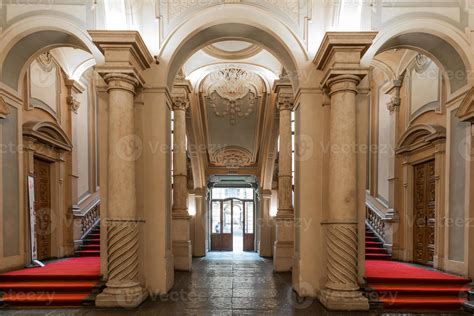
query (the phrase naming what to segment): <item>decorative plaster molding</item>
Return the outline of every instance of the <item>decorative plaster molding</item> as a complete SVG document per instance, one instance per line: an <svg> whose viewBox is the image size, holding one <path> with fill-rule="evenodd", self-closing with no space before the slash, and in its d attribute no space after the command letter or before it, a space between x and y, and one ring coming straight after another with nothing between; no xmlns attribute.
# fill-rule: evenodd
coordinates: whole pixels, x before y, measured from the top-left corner
<svg viewBox="0 0 474 316"><path fill-rule="evenodd" d="M474 124L474 87L472 87L466 94L459 107L457 111L456 116L462 121L469 121Z"/></svg>
<svg viewBox="0 0 474 316"><path fill-rule="evenodd" d="M400 103L401 105L400 91L402 83L402 79L396 79L398 80L393 80L391 85L387 90L385 93L391 95L391 99L390 100L387 104L387 109L392 113L395 111L399 111Z"/></svg>
<svg viewBox="0 0 474 316"><path fill-rule="evenodd" d="M66 102L68 105L70 110L74 112L76 114L80 106L80 102L77 99L76 95L83 92L86 89L79 82L71 79L65 79L65 83L67 90Z"/></svg>
<svg viewBox="0 0 474 316"><path fill-rule="evenodd" d="M429 124L418 124L412 126L408 129L405 132L400 138L400 140L397 145L396 154L401 154L415 151L425 147L433 144L437 141L445 141L446 137L446 131L445 127L439 125Z"/></svg>
<svg viewBox="0 0 474 316"><path fill-rule="evenodd" d="M178 95L180 96L172 96L172 107L173 111L182 110L180 111L185 111L189 108L190 104L189 99L187 96L183 95Z"/></svg>
<svg viewBox="0 0 474 316"><path fill-rule="evenodd" d="M217 167L236 168L250 166L252 163L252 156L251 152L244 148L235 146L229 146L218 150L214 153L214 157L213 162Z"/></svg>
<svg viewBox="0 0 474 316"><path fill-rule="evenodd" d="M287 110L290 111L293 109L294 103L294 97L292 93L282 93L278 95L277 100L277 109L281 111Z"/></svg>
<svg viewBox="0 0 474 316"><path fill-rule="evenodd" d="M236 123L237 118L245 118L255 111L258 104L258 97L259 93L258 88L259 77L254 73L249 72L237 66L230 66L209 74L209 79L211 83L207 89L207 98L216 116L221 117L229 117L231 126ZM242 107L247 106L245 110Z"/></svg>
<svg viewBox="0 0 474 316"><path fill-rule="evenodd" d="M30 137L40 142L65 151L71 151L72 147L72 143L65 132L61 128L60 126L51 122L45 121L29 121L23 124L23 136Z"/></svg>
<svg viewBox="0 0 474 316"><path fill-rule="evenodd" d="M6 117L10 112L9 106L8 105L3 98L3 97L0 96L0 119L5 119Z"/></svg>

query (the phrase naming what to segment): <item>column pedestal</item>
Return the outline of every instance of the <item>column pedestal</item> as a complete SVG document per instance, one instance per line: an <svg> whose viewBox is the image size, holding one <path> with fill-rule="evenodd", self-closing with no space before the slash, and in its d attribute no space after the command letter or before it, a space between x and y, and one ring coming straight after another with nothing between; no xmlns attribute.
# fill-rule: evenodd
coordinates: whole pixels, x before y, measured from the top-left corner
<svg viewBox="0 0 474 316"><path fill-rule="evenodd" d="M278 216L275 218L276 228L276 233L277 239L274 244L274 270L277 272L291 271L293 263L294 249L294 220L292 216Z"/></svg>
<svg viewBox="0 0 474 316"><path fill-rule="evenodd" d="M260 210L261 218L259 245L259 249L258 249L260 257L271 257L273 252L272 249L272 241L271 243L272 235L272 225L270 215L271 190L262 190L261 197L260 206L261 204Z"/></svg>
<svg viewBox="0 0 474 316"><path fill-rule="evenodd" d="M192 267L192 247L190 237L190 216L186 214L181 215L177 215L173 214L172 225L172 246L174 258L174 264L175 270L191 271Z"/></svg>

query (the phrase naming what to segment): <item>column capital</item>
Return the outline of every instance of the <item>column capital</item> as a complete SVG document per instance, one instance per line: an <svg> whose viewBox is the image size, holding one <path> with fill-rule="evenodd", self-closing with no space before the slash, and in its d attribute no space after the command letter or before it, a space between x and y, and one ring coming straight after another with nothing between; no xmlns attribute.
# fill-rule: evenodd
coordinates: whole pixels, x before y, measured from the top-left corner
<svg viewBox="0 0 474 316"><path fill-rule="evenodd" d="M362 57L371 45L377 33L375 32L327 32L324 37L317 53L313 61L319 71L320 69L324 74L321 84L323 88L327 86L331 79L340 75L350 75L357 76L361 79L367 75L368 69L360 66L360 61Z"/></svg>
<svg viewBox="0 0 474 316"><path fill-rule="evenodd" d="M103 79L108 85L107 91L109 91L112 89L127 90L134 94L135 94L135 88L140 84L138 79L135 77L126 73L112 72L103 75Z"/></svg>
<svg viewBox="0 0 474 316"><path fill-rule="evenodd" d="M391 96L390 100L387 104L387 109L388 109L390 113L397 112L399 111L400 103L401 105L400 91L402 84L402 80L400 79L396 79L391 82L391 84L385 92L385 94L387 94Z"/></svg>
<svg viewBox="0 0 474 316"><path fill-rule="evenodd" d="M75 80L71 79L65 79L65 85L67 90L66 103L68 104L70 111L71 111L77 114L77 112L80 106L80 103L76 96L81 93L85 90L85 87L79 82Z"/></svg>
<svg viewBox="0 0 474 316"><path fill-rule="evenodd" d="M282 93L278 94L276 105L278 110L281 111L290 111L293 109L294 103L294 97L292 93Z"/></svg>
<svg viewBox="0 0 474 316"><path fill-rule="evenodd" d="M3 97L0 96L0 119L5 119L10 112L9 106L8 105L3 98Z"/></svg>
<svg viewBox="0 0 474 316"><path fill-rule="evenodd" d="M327 80L326 84L329 90L328 91L329 96L335 93L342 92L352 92L356 94L358 93L357 87L361 79L358 75L343 74L339 74L341 75L334 76Z"/></svg>
<svg viewBox="0 0 474 316"><path fill-rule="evenodd" d="M138 31L132 31L90 30L89 33L94 43L104 55L106 62L95 67L96 71L103 76L110 73L116 73L127 74L137 80L141 86L145 83L142 76L142 72L151 66L152 62L154 61L153 57L146 46Z"/></svg>
<svg viewBox="0 0 474 316"><path fill-rule="evenodd" d="M183 95L175 95L171 97L172 101L172 110L175 111L185 111L189 108L190 104L189 99L187 96Z"/></svg>

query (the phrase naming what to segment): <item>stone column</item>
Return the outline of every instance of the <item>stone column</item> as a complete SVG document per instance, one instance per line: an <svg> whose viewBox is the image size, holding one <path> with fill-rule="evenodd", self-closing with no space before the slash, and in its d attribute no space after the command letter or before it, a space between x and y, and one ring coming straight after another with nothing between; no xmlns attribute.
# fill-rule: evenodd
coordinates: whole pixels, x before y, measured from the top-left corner
<svg viewBox="0 0 474 316"><path fill-rule="evenodd" d="M294 211L292 203L292 145L291 122L291 113L293 106L293 94L289 92L283 92L278 94L277 105L279 112L279 127L280 143L278 173L278 210L275 217L276 231L276 239L274 245L273 261L274 263L274 270L278 272L286 271L290 271L293 263L294 247Z"/></svg>
<svg viewBox="0 0 474 316"><path fill-rule="evenodd" d="M260 189L260 213L261 215L259 224L260 228L259 249L258 249L260 257L271 257L272 255L272 220L270 215L271 197L271 190L266 190Z"/></svg>
<svg viewBox="0 0 474 316"><path fill-rule="evenodd" d="M368 310L369 306L368 301L359 290L358 273L358 181L363 181L357 178L357 118L356 103L357 87L361 79L367 74L367 69L360 67L360 59L372 42L375 33L331 33L326 34L314 61L318 69L323 71L324 77L321 84L327 90L330 98L329 141L329 169L327 182L328 188L328 212L327 219L322 223L325 227L327 254L327 282L320 294L320 300L328 309L343 310Z"/></svg>
<svg viewBox="0 0 474 316"><path fill-rule="evenodd" d="M176 270L181 270L190 271L192 267L192 249L190 237L190 217L188 212L187 199L188 194L187 185L186 144L186 111L189 106L189 99L183 95L172 97L172 107L174 114L173 147L173 196L172 219L172 243L174 259L174 266Z"/></svg>
<svg viewBox="0 0 474 316"><path fill-rule="evenodd" d="M150 66L153 58L146 48L139 34L134 31L89 31L94 42L105 55L105 64L97 66L96 70L103 78L107 84L108 100L108 152L107 167L107 188L103 188L107 193L107 212L108 216L105 224L107 228L107 278L106 289L96 297L96 306L105 307L135 307L145 300L148 294L139 281L139 226L140 221L137 217L136 188L136 161L141 155L142 143L135 130L134 99L136 88L144 83L140 73Z"/></svg>
<svg viewBox="0 0 474 316"><path fill-rule="evenodd" d="M96 298L96 305L103 307L124 306L137 306L147 297L147 293L138 280L138 222L136 217L135 168L135 152L138 141L135 135L134 118L134 95L138 80L130 75L122 73L108 73L103 76L108 85L109 103L109 123L108 128L109 134L108 181L108 206L107 231L108 279L106 284L107 288Z"/></svg>

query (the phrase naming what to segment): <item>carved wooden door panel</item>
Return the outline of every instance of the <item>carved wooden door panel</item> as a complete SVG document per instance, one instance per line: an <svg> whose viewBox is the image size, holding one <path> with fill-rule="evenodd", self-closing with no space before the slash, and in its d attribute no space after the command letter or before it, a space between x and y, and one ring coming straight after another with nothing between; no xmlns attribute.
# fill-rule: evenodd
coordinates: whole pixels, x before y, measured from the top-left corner
<svg viewBox="0 0 474 316"><path fill-rule="evenodd" d="M50 170L50 163L35 158L34 163L35 189L35 203L36 223L35 223L37 247L37 255L39 260L51 257L51 193Z"/></svg>
<svg viewBox="0 0 474 316"><path fill-rule="evenodd" d="M413 256L415 262L422 264L429 265L433 265L435 230L436 223L435 218L435 162L433 160L420 164L414 166L414 172L414 252Z"/></svg>

